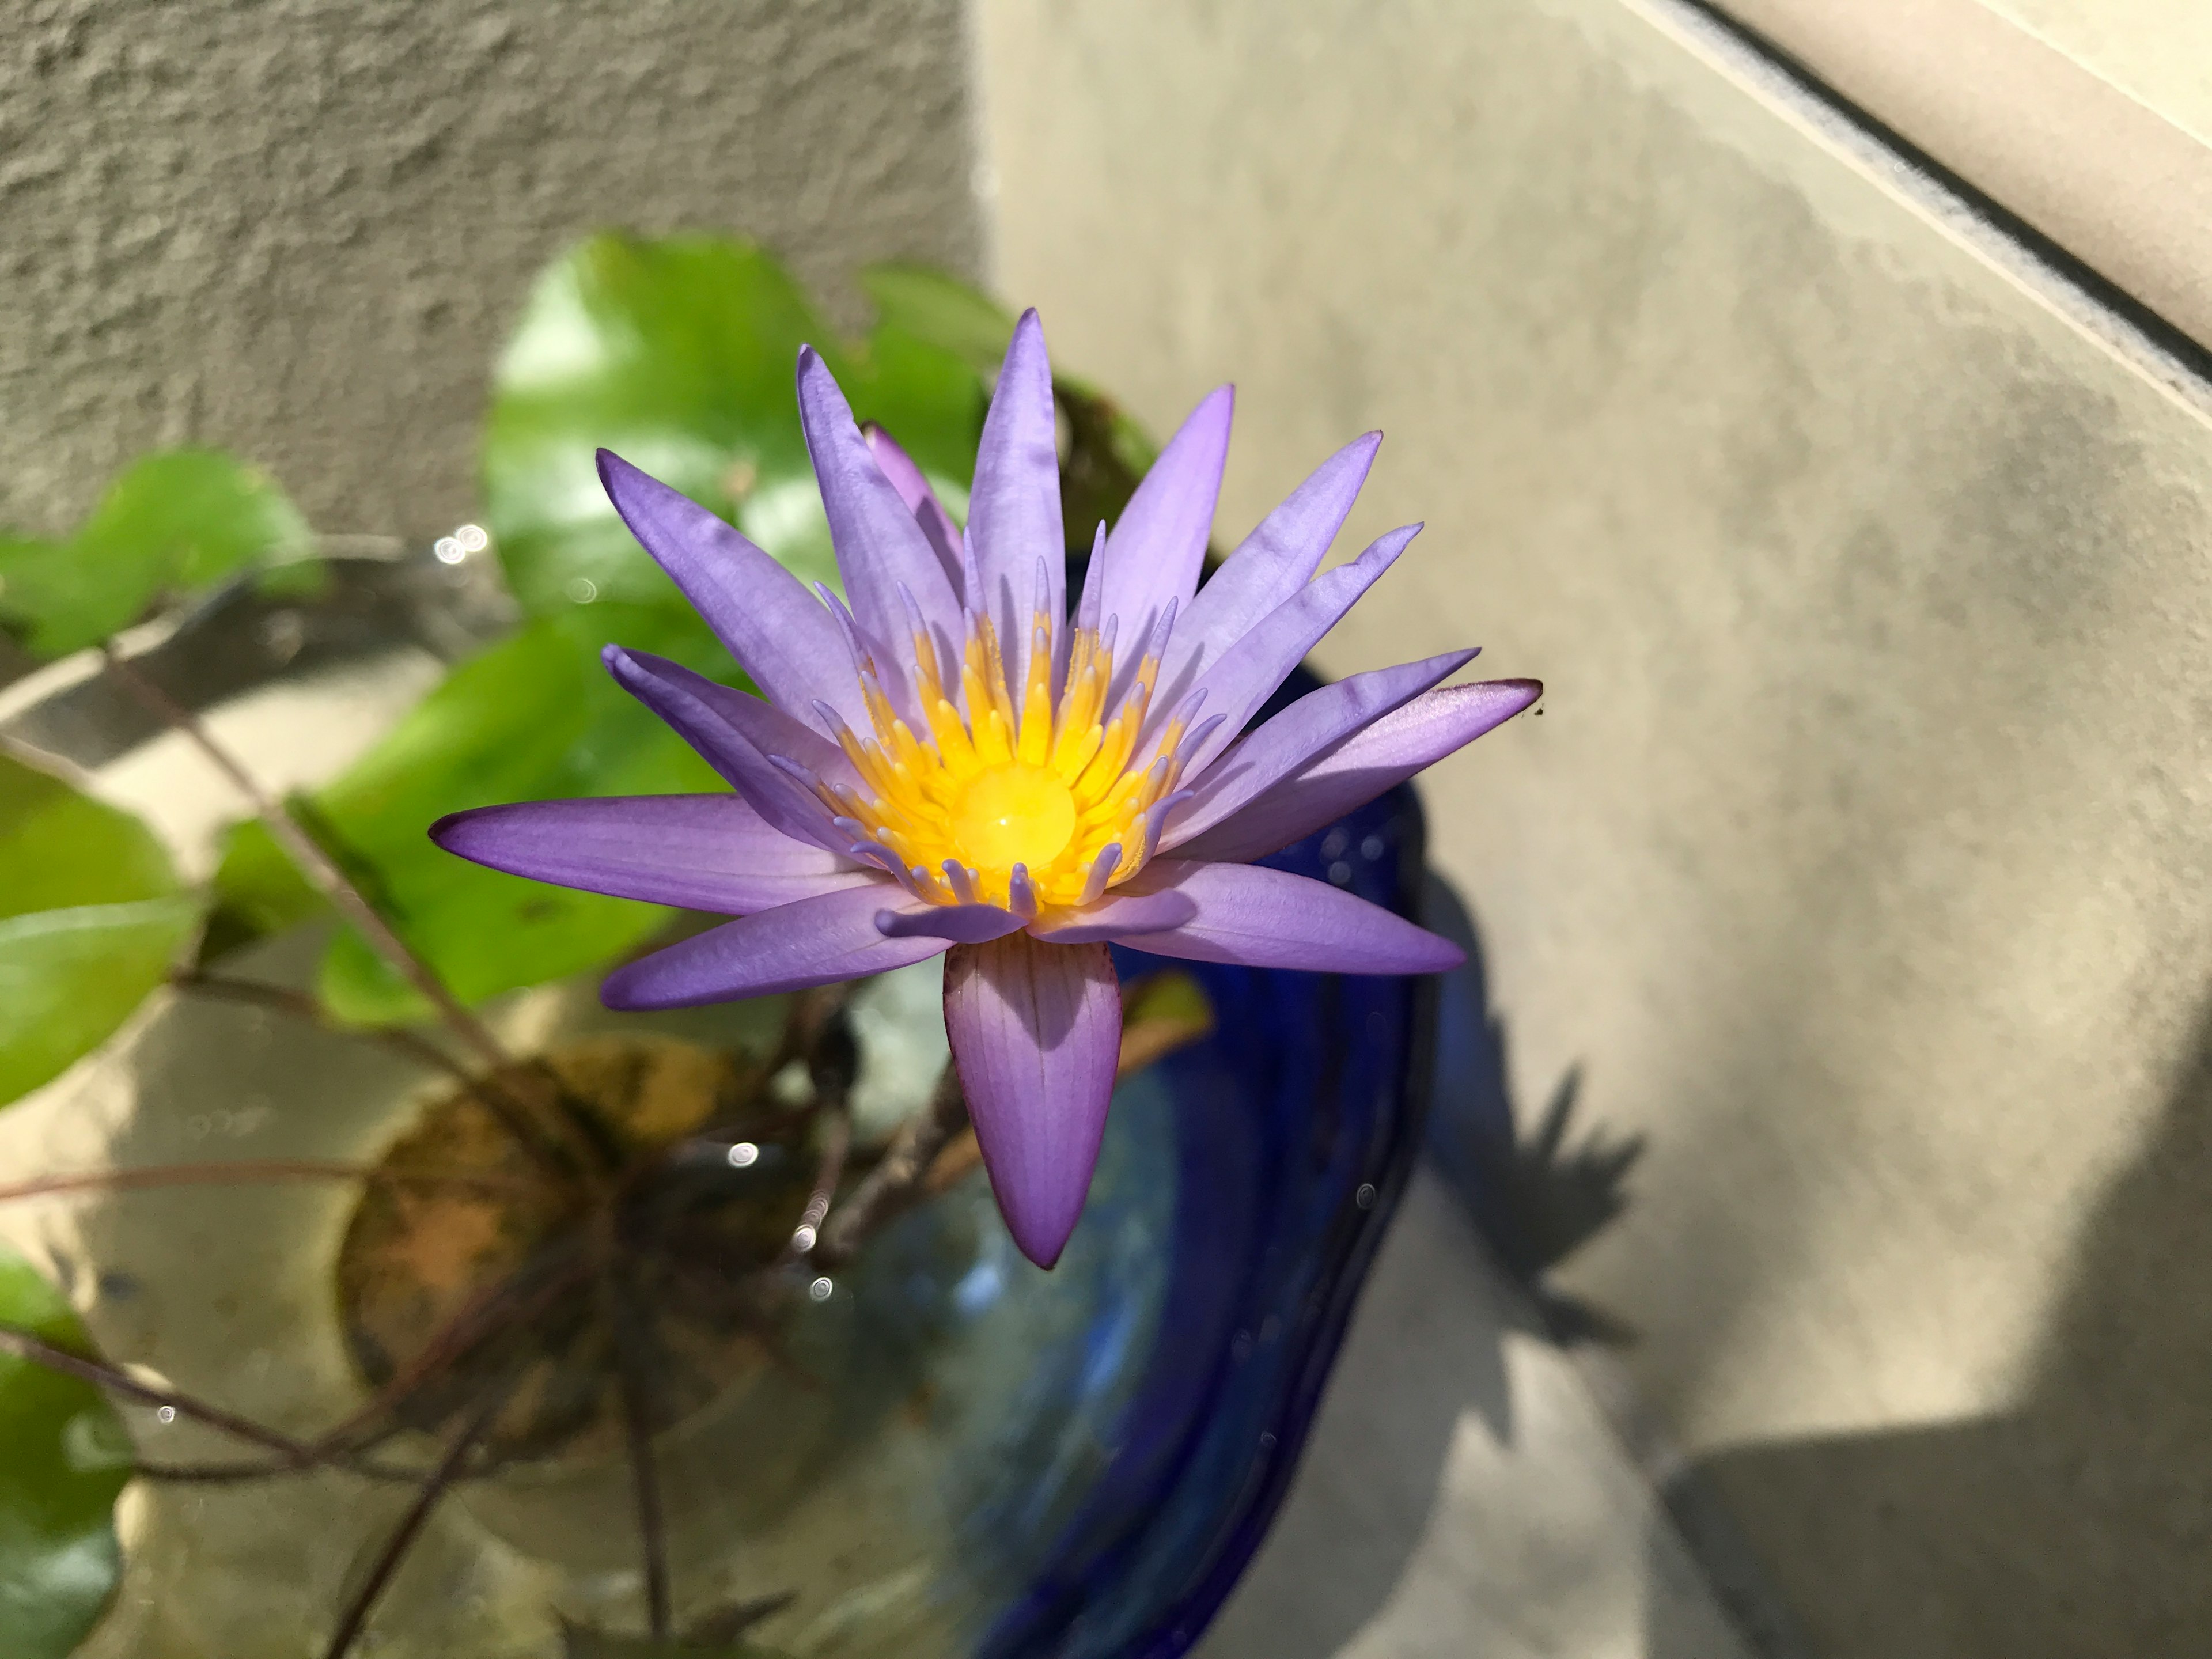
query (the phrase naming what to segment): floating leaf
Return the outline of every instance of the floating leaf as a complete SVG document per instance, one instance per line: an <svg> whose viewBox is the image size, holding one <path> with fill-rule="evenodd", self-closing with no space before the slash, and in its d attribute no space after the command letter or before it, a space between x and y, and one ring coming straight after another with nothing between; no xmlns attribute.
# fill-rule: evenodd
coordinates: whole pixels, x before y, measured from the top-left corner
<svg viewBox="0 0 2212 1659"><path fill-rule="evenodd" d="M0 754L0 1104L44 1084L106 1038L163 978L198 921L201 902L183 892L166 853L149 829L129 814L82 794L58 777Z"/></svg>
<svg viewBox="0 0 2212 1659"><path fill-rule="evenodd" d="M88 647L138 620L162 595L204 589L259 561L302 553L313 540L308 527L286 496L264 473L218 451L177 450L145 456L118 477L76 535L64 540L0 539L0 615L25 632L33 652L51 658Z"/></svg>
<svg viewBox="0 0 2212 1659"><path fill-rule="evenodd" d="M113 1503L131 1471L132 1450L123 1425L94 1386L0 1352L0 1651L12 1659L61 1659L74 1650L104 1608L119 1575L120 1553L112 1519ZM0 1324L79 1353L91 1352L85 1334L64 1301L26 1261L0 1249Z"/></svg>
<svg viewBox="0 0 2212 1659"><path fill-rule="evenodd" d="M483 448L484 511L512 586L525 608L542 615L593 598L667 605L682 604L672 586L636 545L605 499L596 474L595 450L605 446L725 517L807 580L835 580L827 532L798 419L793 384L798 349L810 342L834 354L835 343L794 281L769 253L746 242L699 236L653 241L613 234L591 238L541 276L497 370Z"/></svg>
<svg viewBox="0 0 2212 1659"><path fill-rule="evenodd" d="M859 285L876 307L880 325L955 355L987 385L994 381L1015 326L1015 318L994 299L949 274L930 267L893 262L866 267L858 276Z"/></svg>
<svg viewBox="0 0 2212 1659"><path fill-rule="evenodd" d="M465 1001L562 976L617 957L663 927L672 913L659 907L547 886L485 869L439 850L427 837L428 825L450 811L497 802L586 795L718 791L726 787L690 749L604 673L597 648L609 639L679 659L707 672L729 672L719 646L690 616L629 606L594 605L538 621L461 665L346 774L303 804L307 826L395 927ZM221 921L241 935L298 920L322 905L258 824L235 832L216 879ZM335 940L319 973L319 991L331 1011L356 1023L386 1024L428 1012L412 989L349 929Z"/></svg>
<svg viewBox="0 0 2212 1659"><path fill-rule="evenodd" d="M486 516L517 597L534 614L553 613L593 599L677 607L680 597L623 528L599 485L594 453L605 446L726 518L805 580L837 581L824 516L797 414L794 380L798 349L811 343L831 363L861 420L878 420L932 471L964 493L985 405L983 384L960 352L911 329L889 328L860 348L841 346L780 262L749 241L696 236L651 240L610 233L584 242L541 276L497 371L483 458Z"/></svg>

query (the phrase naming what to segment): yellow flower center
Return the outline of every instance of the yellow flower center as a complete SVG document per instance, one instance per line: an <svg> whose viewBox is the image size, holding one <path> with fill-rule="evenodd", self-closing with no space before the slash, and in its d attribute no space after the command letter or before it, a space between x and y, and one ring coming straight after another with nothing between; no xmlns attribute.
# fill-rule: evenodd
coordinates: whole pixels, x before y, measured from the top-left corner
<svg viewBox="0 0 2212 1659"><path fill-rule="evenodd" d="M1018 705L1011 693L995 630L988 618L971 617L957 684L948 684L927 635L913 636L913 684L927 731L920 736L893 709L870 659L858 668L873 730L866 738L841 726L836 736L859 776L859 787L822 782L819 793L866 854L895 867L911 889L933 902L1057 908L1092 902L1143 867L1158 830L1152 810L1176 787L1183 722L1173 719L1137 754L1160 665L1154 655L1142 659L1117 709L1106 711L1115 657L1097 632L1080 628L1071 635L1063 684L1054 696L1054 620L1040 611L1033 618L1028 671Z"/></svg>
<svg viewBox="0 0 2212 1659"><path fill-rule="evenodd" d="M1020 863L1030 868L1044 868L1066 848L1074 833L1078 817L1073 793L1055 772L1018 761L982 772L968 783L949 816L960 862L993 869Z"/></svg>

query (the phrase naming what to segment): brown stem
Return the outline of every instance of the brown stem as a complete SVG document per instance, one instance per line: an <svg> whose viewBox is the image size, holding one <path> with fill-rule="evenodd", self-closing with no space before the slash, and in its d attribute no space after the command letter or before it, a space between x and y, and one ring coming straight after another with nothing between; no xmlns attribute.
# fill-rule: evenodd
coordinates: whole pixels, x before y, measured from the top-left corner
<svg viewBox="0 0 2212 1659"><path fill-rule="evenodd" d="M852 1258L869 1236L922 1197L924 1181L939 1154L968 1123L968 1109L956 1070L949 1060L927 1106L904 1121L883 1158L823 1224L813 1255L823 1265L837 1266Z"/></svg>
<svg viewBox="0 0 2212 1659"><path fill-rule="evenodd" d="M526 1294L517 1289L520 1273L488 1285L452 1315L427 1343L380 1389L371 1400L319 1437L310 1449L319 1456L359 1443L357 1437L390 1415L407 1396L427 1378L459 1358L477 1343L534 1316L577 1283L589 1271L590 1262L579 1255L556 1267L549 1267L544 1279Z"/></svg>
<svg viewBox="0 0 2212 1659"><path fill-rule="evenodd" d="M89 1190L135 1190L182 1186L241 1184L276 1181L360 1181L399 1185L457 1186L495 1191L536 1191L532 1183L498 1175L395 1170L334 1162L269 1159L160 1166L143 1169L113 1170L46 1176L0 1187L0 1202Z"/></svg>
<svg viewBox="0 0 2212 1659"><path fill-rule="evenodd" d="M435 1467L425 1476L412 1502L380 1549L368 1577L348 1602L325 1651L325 1659L341 1659L355 1644L370 1613L441 1498L459 1474L474 1444L488 1431L511 1389L512 1381L491 1390L449 1444Z"/></svg>
<svg viewBox="0 0 2212 1659"><path fill-rule="evenodd" d="M648 1346L653 1339L648 1322L640 1319L626 1297L619 1270L611 1259L602 1259L599 1273L600 1292L615 1350L617 1384L641 1551L650 1636L654 1642L666 1642L672 1635L670 1577L663 1502L652 1442L651 1379L646 1370Z"/></svg>
<svg viewBox="0 0 2212 1659"><path fill-rule="evenodd" d="M331 856L308 835L283 802L269 793L191 711L183 708L120 654L111 640L101 646L109 672L129 694L158 718L186 738L249 803L271 834L309 879L381 957L431 1003L449 1029L495 1069L508 1064L510 1058L489 1030L460 1003L434 970L397 935Z"/></svg>
<svg viewBox="0 0 2212 1659"><path fill-rule="evenodd" d="M174 1390L145 1384L113 1367L49 1344L27 1332L0 1326L0 1349L55 1371L76 1377L143 1404L172 1409L178 1414L283 1455L287 1462L306 1466L319 1460L319 1450L289 1436Z"/></svg>
<svg viewBox="0 0 2212 1659"><path fill-rule="evenodd" d="M448 1074L485 1108L536 1162L559 1178L566 1176L527 1109L492 1077L474 1074L435 1044L404 1028L366 1028L344 1025L333 1019L314 998L291 988L185 969L171 975L171 983L179 989L281 1012L326 1030L376 1042L418 1064Z"/></svg>

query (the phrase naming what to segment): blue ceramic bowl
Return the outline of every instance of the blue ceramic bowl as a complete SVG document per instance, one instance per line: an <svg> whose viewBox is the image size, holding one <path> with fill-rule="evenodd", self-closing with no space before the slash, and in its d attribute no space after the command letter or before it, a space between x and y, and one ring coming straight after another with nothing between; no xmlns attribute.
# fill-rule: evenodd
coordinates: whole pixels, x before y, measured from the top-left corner
<svg viewBox="0 0 2212 1659"><path fill-rule="evenodd" d="M1099 1182L1054 1291L1083 1304L1085 1316L1033 1352L1031 1409L1054 1425L1034 1443L969 1493L965 1558L1000 1586L976 1624L975 1659L1168 1659L1192 1647L1249 1563L1282 1502L1363 1281L1419 1147L1429 1083L1436 982L1173 963L1117 948L1124 981L1168 966L1194 974L1213 1002L1213 1034L1130 1081L1117 1096ZM1418 911L1423 884L1423 819L1413 790L1402 787L1267 862L1336 884L1409 917ZM1303 674L1278 696L1285 703L1316 684ZM1079 1425L1084 1399L1100 1402L1100 1415ZM1141 1324L1150 1339L1133 1352L1132 1330Z"/></svg>

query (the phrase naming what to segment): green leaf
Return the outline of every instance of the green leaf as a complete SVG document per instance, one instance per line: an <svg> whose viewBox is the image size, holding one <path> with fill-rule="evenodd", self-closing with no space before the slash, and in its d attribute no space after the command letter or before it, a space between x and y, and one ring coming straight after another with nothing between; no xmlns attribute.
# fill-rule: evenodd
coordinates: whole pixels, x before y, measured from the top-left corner
<svg viewBox="0 0 2212 1659"><path fill-rule="evenodd" d="M536 615L572 608L580 596L673 607L683 601L621 524L598 483L594 452L606 447L723 516L806 580L835 580L827 532L798 418L793 380L799 347L812 343L838 366L836 344L791 276L768 253L748 242L699 236L652 241L611 233L585 241L541 276L496 373L483 459L486 520L518 599Z"/></svg>
<svg viewBox="0 0 2212 1659"><path fill-rule="evenodd" d="M866 268L858 275L859 284L877 308L879 324L957 356L986 385L994 381L1017 321L997 301L956 277L931 267L887 262Z"/></svg>
<svg viewBox="0 0 2212 1659"><path fill-rule="evenodd" d="M0 1104L15 1099L48 1081L106 1038L163 978L198 921L201 901L183 892L166 853L150 830L132 816L80 793L58 777L0 754L0 868L9 878L0 887Z"/></svg>
<svg viewBox="0 0 2212 1659"><path fill-rule="evenodd" d="M131 1474L133 1451L122 1424L94 1386L0 1352L0 1651L13 1659L60 1659L73 1650L100 1614L119 1576L120 1551L112 1517L115 1498ZM30 1333L46 1342L85 1354L92 1351L84 1333L63 1298L22 1259L0 1249L0 1326Z"/></svg>
<svg viewBox="0 0 2212 1659"><path fill-rule="evenodd" d="M445 813L488 803L588 795L720 791L727 787L685 744L604 673L597 649L610 636L710 672L728 671L719 647L691 614L597 605L539 620L461 665L341 778L303 803L307 828L410 945L466 1002L586 969L635 946L664 926L672 913L663 908L557 888L486 870L436 848L426 832ZM322 905L258 826L234 836L216 879L220 921L248 932L290 924ZM415 992L349 929L336 938L321 967L318 989L334 1014L363 1024L386 1024L422 1018L428 1012Z"/></svg>
<svg viewBox="0 0 2212 1659"><path fill-rule="evenodd" d="M178 450L146 456L118 476L76 534L63 541L0 539L0 614L27 632L30 648L40 656L57 657L95 643L141 617L164 594L203 589L265 557L303 553L312 540L307 526L283 492L262 472L217 451Z"/></svg>

